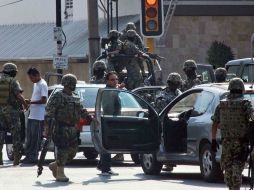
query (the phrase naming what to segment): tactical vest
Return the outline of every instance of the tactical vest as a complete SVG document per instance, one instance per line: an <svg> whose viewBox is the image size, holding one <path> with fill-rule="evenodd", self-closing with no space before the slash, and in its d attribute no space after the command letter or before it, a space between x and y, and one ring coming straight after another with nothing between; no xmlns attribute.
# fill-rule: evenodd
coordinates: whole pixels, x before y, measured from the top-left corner
<svg viewBox="0 0 254 190"><path fill-rule="evenodd" d="M220 122L221 132L222 138L245 138L247 134L248 125L248 121L249 117L243 109L243 103L247 100L242 99L238 100L224 100L220 101Z"/></svg>
<svg viewBox="0 0 254 190"><path fill-rule="evenodd" d="M0 105L7 105L9 103L10 93L10 88L11 80L13 79L9 78L1 78L0 81Z"/></svg>
<svg viewBox="0 0 254 190"><path fill-rule="evenodd" d="M59 123L63 123L69 125L73 125L77 124L80 118L80 114L81 108L80 98L75 93L73 96L69 96L63 93L61 93L61 103L58 107L57 111L56 112L56 119Z"/></svg>

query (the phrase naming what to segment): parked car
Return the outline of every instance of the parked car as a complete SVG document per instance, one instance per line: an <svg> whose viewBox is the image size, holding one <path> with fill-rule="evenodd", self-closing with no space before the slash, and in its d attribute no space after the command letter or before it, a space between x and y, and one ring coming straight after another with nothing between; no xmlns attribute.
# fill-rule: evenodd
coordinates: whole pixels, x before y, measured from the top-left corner
<svg viewBox="0 0 254 190"><path fill-rule="evenodd" d="M251 58L245 58L243 59L238 59L230 61L226 63L225 67L228 73L228 77L226 78L230 79L234 77L238 77L243 79L245 83L246 82L254 82L254 74L253 76L254 70L254 63L253 63Z"/></svg>
<svg viewBox="0 0 254 190"><path fill-rule="evenodd" d="M89 113L93 115L94 114L95 104L97 92L99 88L103 88L106 86L103 84L87 84L83 81L78 81L75 92L79 94L82 104L88 111ZM79 152L83 152L85 157L88 159L93 159L97 158L98 154L98 153L94 148L94 146L91 139L90 124L88 121L81 120L82 124L82 130L80 134L80 137L81 143L79 146ZM55 93L58 91L63 89L63 85L54 85L49 87L49 95L50 93L49 99L53 96L51 95ZM6 145L6 149L8 158L13 161L13 150L12 145L10 140ZM52 151L56 152L57 151L55 147L53 141L50 145L49 150ZM9 138L7 139L10 139L10 133L8 133ZM28 113L27 112L26 117L27 118L28 117Z"/></svg>
<svg viewBox="0 0 254 190"><path fill-rule="evenodd" d="M133 92L130 92L117 89L99 89L97 96L95 117L97 121L92 124L92 136L95 147L99 152L110 153L130 153L141 154L141 163L144 173L152 175L160 173L162 168L163 164L178 165L183 165L187 164L200 166L201 174L204 179L209 182L214 181L222 174L220 167L221 144L215 157L211 151L211 129L212 123L211 118L219 101L227 96L228 92L227 90L228 84L205 84L197 86L185 92L169 103L161 113L157 113L155 109L145 100ZM117 115L104 115L103 110L102 103L107 100L103 99L104 94L111 93L115 91L121 103L121 113ZM254 91L251 87L251 84L245 84L247 90L245 96L254 103ZM220 133L217 134L218 141L220 144ZM133 114L129 115L127 114L131 108Z"/></svg>

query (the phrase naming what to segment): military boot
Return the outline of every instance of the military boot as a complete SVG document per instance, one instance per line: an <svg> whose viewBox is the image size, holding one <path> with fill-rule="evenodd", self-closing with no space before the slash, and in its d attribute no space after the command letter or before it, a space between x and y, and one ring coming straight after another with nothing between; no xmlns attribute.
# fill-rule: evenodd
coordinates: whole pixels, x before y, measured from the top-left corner
<svg viewBox="0 0 254 190"><path fill-rule="evenodd" d="M52 162L49 164L49 168L52 172L52 174L56 179L57 173L57 166L56 162Z"/></svg>
<svg viewBox="0 0 254 190"><path fill-rule="evenodd" d="M16 154L15 156L14 154L14 159L13 164L14 166L19 165L20 161L20 160L22 156L21 154Z"/></svg>
<svg viewBox="0 0 254 190"><path fill-rule="evenodd" d="M66 177L64 173L64 167L63 166L59 167L57 165L57 170L56 181L63 182L68 182L69 180L70 179Z"/></svg>
<svg viewBox="0 0 254 190"><path fill-rule="evenodd" d="M2 152L0 152L0 165L3 165L3 161Z"/></svg>

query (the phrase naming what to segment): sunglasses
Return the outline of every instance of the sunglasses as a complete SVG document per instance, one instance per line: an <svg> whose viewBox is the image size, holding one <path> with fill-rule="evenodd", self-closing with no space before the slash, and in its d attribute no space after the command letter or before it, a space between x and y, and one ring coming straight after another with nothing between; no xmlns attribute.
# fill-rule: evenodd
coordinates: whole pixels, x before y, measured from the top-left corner
<svg viewBox="0 0 254 190"><path fill-rule="evenodd" d="M116 81L117 80L118 81L120 79L116 78L112 78L114 79L110 79L110 81Z"/></svg>

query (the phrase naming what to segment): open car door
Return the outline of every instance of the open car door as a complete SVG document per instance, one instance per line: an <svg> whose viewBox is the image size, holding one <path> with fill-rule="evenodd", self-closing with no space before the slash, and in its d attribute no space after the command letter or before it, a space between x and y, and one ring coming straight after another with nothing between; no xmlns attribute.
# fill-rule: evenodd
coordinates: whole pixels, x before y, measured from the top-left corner
<svg viewBox="0 0 254 190"><path fill-rule="evenodd" d="M112 153L116 153L120 152L125 153L138 153L156 151L159 147L160 142L159 117L155 110L145 101L136 95L128 91L106 88L104 89L99 89L97 96L95 114L95 118L92 124L92 136L95 147L99 153L106 153L104 152Z"/></svg>
<svg viewBox="0 0 254 190"><path fill-rule="evenodd" d="M188 143L188 122L190 118L193 113L194 105L198 96L202 90L200 89L192 89L183 94L179 96L164 109L160 114L160 120L163 121L163 135L164 145L166 152L171 153L187 153Z"/></svg>

